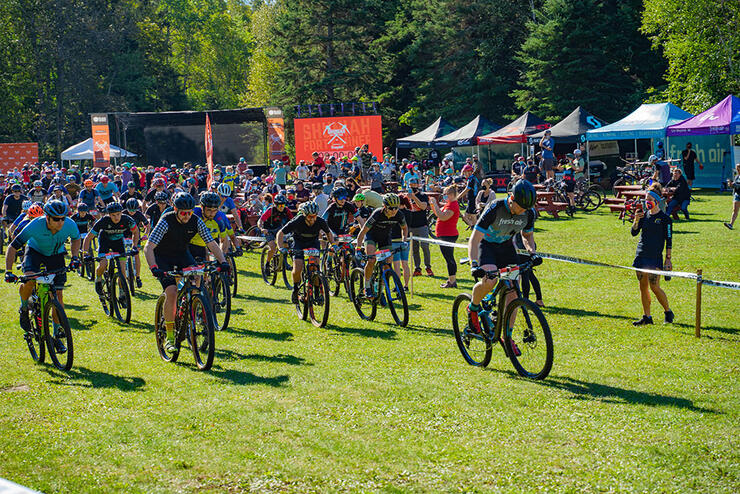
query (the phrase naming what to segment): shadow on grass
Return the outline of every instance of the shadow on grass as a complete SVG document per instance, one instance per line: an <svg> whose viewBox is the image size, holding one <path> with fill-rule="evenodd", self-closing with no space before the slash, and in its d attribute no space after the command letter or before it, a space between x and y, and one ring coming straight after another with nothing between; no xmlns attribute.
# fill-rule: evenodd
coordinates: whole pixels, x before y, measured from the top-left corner
<svg viewBox="0 0 740 494"><path fill-rule="evenodd" d="M155 300L159 298L158 294L156 295L145 292L140 291L136 291L134 295L134 299L151 300Z"/></svg>
<svg viewBox="0 0 740 494"><path fill-rule="evenodd" d="M342 327L332 324L327 324L325 329L345 334L355 335L370 338L377 338L381 339L392 340L396 338L396 332L393 330L384 331L366 328Z"/></svg>
<svg viewBox="0 0 740 494"><path fill-rule="evenodd" d="M220 367L214 367L208 372L218 378L236 385L266 385L274 387L281 387L286 385L289 381L289 375L282 375L271 377L260 376L252 373L234 369L224 369Z"/></svg>
<svg viewBox="0 0 740 494"><path fill-rule="evenodd" d="M454 333L452 329L442 328L432 328L424 326L413 325L409 324L403 329L415 332L426 333L444 337L454 337ZM390 325L396 325L393 323L387 323Z"/></svg>
<svg viewBox="0 0 740 494"><path fill-rule="evenodd" d="M82 367L74 367L66 373L49 367L42 367L49 375L55 378L51 383L60 385L86 387L89 388L114 388L124 391L140 391L145 384L144 379L139 377L132 377L120 376L99 371L95 371Z"/></svg>
<svg viewBox="0 0 740 494"><path fill-rule="evenodd" d="M243 298L247 300L252 301L264 303L270 303L275 304L286 305L290 302L285 298L273 298L255 295L247 294L246 296L237 298ZM287 293L287 294L289 298L289 293Z"/></svg>
<svg viewBox="0 0 740 494"><path fill-rule="evenodd" d="M227 349L217 349L215 352L216 357L222 360L252 360L264 362L280 363L290 365L314 365L307 362L302 358L287 354L279 354L270 356L258 354L243 354L239 352Z"/></svg>
<svg viewBox="0 0 740 494"><path fill-rule="evenodd" d="M84 331L92 329L98 321L85 319L85 320L74 317L69 315L69 312L66 312L68 321L70 325L70 328L74 331Z"/></svg>
<svg viewBox="0 0 740 494"><path fill-rule="evenodd" d="M580 309L563 307L559 307L551 305L548 305L542 308L545 314L551 313L559 315L565 315L581 317L603 317L616 319L631 320L635 318L626 316L621 315L607 314L595 311Z"/></svg>
<svg viewBox="0 0 740 494"><path fill-rule="evenodd" d="M257 331L248 329L234 328L230 324L226 331L227 333L231 333L235 336L240 337L254 337L274 340L277 341L291 341L293 338L293 333L286 331L281 332Z"/></svg>
<svg viewBox="0 0 740 494"><path fill-rule="evenodd" d="M90 307L86 304L84 305L80 305L72 304L65 300L65 309L71 309L75 310L84 311L88 309Z"/></svg>

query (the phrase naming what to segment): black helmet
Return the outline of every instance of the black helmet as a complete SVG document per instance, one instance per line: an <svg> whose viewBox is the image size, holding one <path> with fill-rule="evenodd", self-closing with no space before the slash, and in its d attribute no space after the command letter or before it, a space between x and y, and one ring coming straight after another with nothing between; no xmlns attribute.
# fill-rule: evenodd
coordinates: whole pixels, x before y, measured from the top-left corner
<svg viewBox="0 0 740 494"><path fill-rule="evenodd" d="M342 198L347 199L348 195L348 192L346 188L342 187L337 187L339 188L335 188L332 192L332 197L336 199Z"/></svg>
<svg viewBox="0 0 740 494"><path fill-rule="evenodd" d="M530 209L536 204L536 192L534 187L528 180L520 179L514 186L512 190L512 195L515 202L521 207L525 209Z"/></svg>
<svg viewBox="0 0 740 494"><path fill-rule="evenodd" d="M132 211L139 209L140 205L138 200L136 198L132 197L128 199L127 198L125 205L127 210Z"/></svg>
<svg viewBox="0 0 740 494"><path fill-rule="evenodd" d="M221 198L217 193L209 191L203 191L200 195L199 202L203 207L212 208L216 208L220 206L221 202Z"/></svg>
<svg viewBox="0 0 740 494"><path fill-rule="evenodd" d="M68 208L65 202L58 200L50 200L45 204L44 208L44 212L49 216L57 217L61 217L66 216L68 212Z"/></svg>
<svg viewBox="0 0 740 494"><path fill-rule="evenodd" d="M189 194L185 192L180 192L175 195L173 199L173 203L174 207L180 210L192 210L195 206L195 201L193 197Z"/></svg>
<svg viewBox="0 0 740 494"><path fill-rule="evenodd" d="M156 192L154 197L156 201L162 201L166 202L169 198L168 194L166 192L162 191L157 191L159 192Z"/></svg>
<svg viewBox="0 0 740 494"><path fill-rule="evenodd" d="M279 204L285 205L287 204L287 200L286 196L282 194L279 194L274 197L274 204L277 205L281 205Z"/></svg>
<svg viewBox="0 0 740 494"><path fill-rule="evenodd" d="M11 191L14 192L22 192L23 189L22 188L19 184L13 184L11 187Z"/></svg>
<svg viewBox="0 0 740 494"><path fill-rule="evenodd" d="M106 210L107 213L118 213L123 211L123 207L120 203L116 202L112 202L107 205Z"/></svg>
<svg viewBox="0 0 740 494"><path fill-rule="evenodd" d="M77 211L80 212L88 212L89 210L89 206L85 203L80 202L77 206Z"/></svg>

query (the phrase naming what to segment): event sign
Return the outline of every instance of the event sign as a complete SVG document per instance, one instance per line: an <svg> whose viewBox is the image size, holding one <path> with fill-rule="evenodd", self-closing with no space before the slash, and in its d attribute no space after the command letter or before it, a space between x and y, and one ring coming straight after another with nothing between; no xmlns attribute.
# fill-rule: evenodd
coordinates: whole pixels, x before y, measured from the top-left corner
<svg viewBox="0 0 740 494"><path fill-rule="evenodd" d="M108 167L110 163L110 141L108 121L108 114L91 114L92 129L93 149L93 165L97 167Z"/></svg>
<svg viewBox="0 0 740 494"><path fill-rule="evenodd" d="M692 142L692 149L696 152L699 162L705 167L702 169L695 163L695 174L694 187L709 188L718 188L729 178L733 177L733 150L729 135L694 135L692 136L668 137L667 149L669 157L680 158L682 150L684 150L687 142Z"/></svg>
<svg viewBox="0 0 740 494"><path fill-rule="evenodd" d="M279 108L266 108L267 120L269 156L269 160L282 160L285 155L285 134L283 114Z"/></svg>
<svg viewBox="0 0 740 494"><path fill-rule="evenodd" d="M208 178L207 182L209 187L213 181L214 172L213 155L213 141L212 130L210 122L209 116L206 112L205 130L204 143L205 146L206 162L208 170Z"/></svg>
<svg viewBox="0 0 740 494"><path fill-rule="evenodd" d="M377 156L382 156L382 125L381 116L377 115L367 116L342 116L322 118L294 118L296 161L304 160L308 162L312 160L312 153L317 152L325 159L331 156L338 158L344 156L352 157L356 147L368 144L370 152Z"/></svg>
<svg viewBox="0 0 740 494"><path fill-rule="evenodd" d="M0 146L0 171L5 172L17 167L20 168L26 163L32 164L38 162L38 143L2 143Z"/></svg>

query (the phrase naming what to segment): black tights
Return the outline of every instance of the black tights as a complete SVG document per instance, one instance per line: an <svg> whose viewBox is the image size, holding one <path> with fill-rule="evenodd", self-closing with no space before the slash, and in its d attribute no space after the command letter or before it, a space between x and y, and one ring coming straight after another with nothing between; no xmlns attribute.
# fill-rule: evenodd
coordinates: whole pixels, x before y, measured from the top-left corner
<svg viewBox="0 0 740 494"><path fill-rule="evenodd" d="M454 256L454 247L442 246L440 244L440 249L443 256L446 262L448 274L448 276L456 276L457 266ZM455 243L458 237L457 235L453 236L445 236L437 237L441 240L453 243Z"/></svg>
<svg viewBox="0 0 740 494"><path fill-rule="evenodd" d="M537 301L542 299L541 286L533 270L530 269L522 274L521 279L521 283L522 293L525 298L529 298L530 288L530 283L534 290ZM521 264L530 260L530 256L523 256L519 255L519 263Z"/></svg>

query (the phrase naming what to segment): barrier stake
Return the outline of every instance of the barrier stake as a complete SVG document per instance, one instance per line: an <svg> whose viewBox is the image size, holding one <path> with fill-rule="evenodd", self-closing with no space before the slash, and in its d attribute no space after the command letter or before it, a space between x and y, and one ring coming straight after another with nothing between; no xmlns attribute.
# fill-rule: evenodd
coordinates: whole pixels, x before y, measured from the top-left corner
<svg viewBox="0 0 740 494"><path fill-rule="evenodd" d="M695 330L695 334L696 338L701 338L701 315L702 277L702 269L698 269L697 272L698 280L697 278L696 293L696 311Z"/></svg>
<svg viewBox="0 0 740 494"><path fill-rule="evenodd" d="M413 254L413 245L414 239L413 234L409 234L409 255L412 256ZM410 292L412 299L414 295L414 277L412 272L412 276L410 278Z"/></svg>

